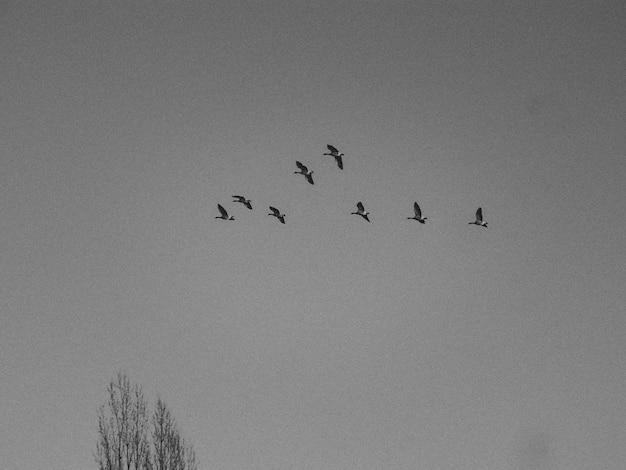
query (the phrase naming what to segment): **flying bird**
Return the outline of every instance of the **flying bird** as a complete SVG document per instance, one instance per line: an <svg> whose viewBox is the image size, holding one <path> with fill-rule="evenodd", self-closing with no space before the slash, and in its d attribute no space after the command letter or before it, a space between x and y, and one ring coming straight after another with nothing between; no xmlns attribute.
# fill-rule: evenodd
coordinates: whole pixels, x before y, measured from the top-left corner
<svg viewBox="0 0 626 470"><path fill-rule="evenodd" d="M219 204L218 203L218 208L221 214L221 216L214 217L216 218L226 220L235 220L233 216L229 216L226 210Z"/></svg>
<svg viewBox="0 0 626 470"><path fill-rule="evenodd" d="M242 196L233 195L232 197L236 199L232 202L236 202L241 203L244 205L249 209L251 210L252 209L251 200L246 198Z"/></svg>
<svg viewBox="0 0 626 470"><path fill-rule="evenodd" d="M313 180L312 175L315 171L308 170L308 168L304 165L298 161L295 162L300 170L300 171L295 172L293 173L300 174L301 174L305 176L307 180L310 184L314 184Z"/></svg>
<svg viewBox="0 0 626 470"><path fill-rule="evenodd" d="M279 210L274 207L270 206L269 209L273 212L269 214L268 215L276 217L282 224L285 224L285 219L286 215L281 213L280 212Z"/></svg>
<svg viewBox="0 0 626 470"><path fill-rule="evenodd" d="M330 152L331 153L325 153L322 155L326 155L333 156L335 159L339 168L343 170L343 167L342 158L344 155L344 153L340 153L335 147L331 145L327 145L327 147Z"/></svg>
<svg viewBox="0 0 626 470"><path fill-rule="evenodd" d="M427 218L422 216L421 210L417 202L414 202L414 208L415 216L413 217L409 217L406 219L411 219L416 220L421 223L425 225L425 220L427 220Z"/></svg>
<svg viewBox="0 0 626 470"><path fill-rule="evenodd" d="M369 218L368 217L369 212L366 212L362 203L363 202L358 202L357 205L357 211L355 212L350 213L352 214L359 215L369 222L370 222Z"/></svg>
<svg viewBox="0 0 626 470"><path fill-rule="evenodd" d="M483 219L482 208L479 207L477 211L476 212L476 219L474 222L470 222L469 224L473 224L487 228L487 222L484 222Z"/></svg>

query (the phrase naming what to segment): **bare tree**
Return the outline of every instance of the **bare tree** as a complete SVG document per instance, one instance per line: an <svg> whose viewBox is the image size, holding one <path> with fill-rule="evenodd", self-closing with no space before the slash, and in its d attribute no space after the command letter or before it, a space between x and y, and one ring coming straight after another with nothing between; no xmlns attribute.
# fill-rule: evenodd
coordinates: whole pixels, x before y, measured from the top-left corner
<svg viewBox="0 0 626 470"><path fill-rule="evenodd" d="M117 381L112 381L107 388L109 399L107 405L100 408L98 415L98 433L99 437L96 449L95 458L100 470L144 470L151 469L150 462L150 447L148 441L148 425L147 404L141 388L137 385L131 387L129 379L120 372L117 377Z"/></svg>
<svg viewBox="0 0 626 470"><path fill-rule="evenodd" d="M159 397L153 417L154 468L156 470L197 470L197 465L194 452L192 446L188 445L181 437L174 419L165 403Z"/></svg>
<svg viewBox="0 0 626 470"><path fill-rule="evenodd" d="M120 372L117 377L117 381L111 381L107 389L109 396L108 403L100 408L98 415L98 440L94 456L100 470L197 470L197 463L193 447L184 441L180 435L175 420L165 403L159 398L152 419L152 442L149 442L149 421L146 400L140 387L136 385L132 386L127 376Z"/></svg>

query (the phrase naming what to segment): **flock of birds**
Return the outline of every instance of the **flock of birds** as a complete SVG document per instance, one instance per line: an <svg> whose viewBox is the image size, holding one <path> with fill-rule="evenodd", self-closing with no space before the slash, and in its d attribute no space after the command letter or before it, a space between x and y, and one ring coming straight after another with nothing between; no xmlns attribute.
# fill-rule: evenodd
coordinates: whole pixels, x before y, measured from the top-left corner
<svg viewBox="0 0 626 470"><path fill-rule="evenodd" d="M333 145L327 145L329 152L322 155L328 155L334 157L339 168L343 171L343 159L344 153L339 152ZM296 161L299 171L293 172L296 174L302 174L310 184L314 185L313 176L313 172L300 162ZM417 202L414 202L414 216L406 219L412 219L424 224L428 217L423 217L420 207ZM483 219L482 209L480 206L475 213L475 221L468 223L487 228L487 223ZM350 213L353 215L358 215L370 222L368 215L370 214L365 209L361 201L357 203L357 211ZM272 212L267 215L276 217L284 225L286 214L279 212L281 211L271 205L269 208ZM234 201L242 204L249 209L252 210L251 200L239 195L233 195ZM226 220L235 220L233 216L228 214L226 210L222 205L218 204L218 209L221 215L214 218Z"/></svg>

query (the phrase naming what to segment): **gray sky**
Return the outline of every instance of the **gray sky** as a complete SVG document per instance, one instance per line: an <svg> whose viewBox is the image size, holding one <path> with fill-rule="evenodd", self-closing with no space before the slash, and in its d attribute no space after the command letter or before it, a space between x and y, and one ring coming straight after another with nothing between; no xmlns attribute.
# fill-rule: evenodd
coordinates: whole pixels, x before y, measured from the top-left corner
<svg viewBox="0 0 626 470"><path fill-rule="evenodd" d="M626 290L626 163L626 9L622 1L202 2L109 1L23 2L15 0L0 3L0 227L0 451L3 469L93 469L98 407L106 401L106 385L121 369L142 386L153 404L158 393L173 410L183 434L194 446L203 469L520 469L615 470L626 462ZM328 142L346 153L344 172L324 153ZM315 170L314 187L296 174L295 159ZM425 226L408 219L417 200L428 218ZM371 224L350 214L360 200L370 212ZM467 225L482 205L489 229ZM286 226L266 215L271 204L288 214ZM231 202L232 193L252 198L253 212ZM216 219L220 202L237 218L233 223Z"/></svg>

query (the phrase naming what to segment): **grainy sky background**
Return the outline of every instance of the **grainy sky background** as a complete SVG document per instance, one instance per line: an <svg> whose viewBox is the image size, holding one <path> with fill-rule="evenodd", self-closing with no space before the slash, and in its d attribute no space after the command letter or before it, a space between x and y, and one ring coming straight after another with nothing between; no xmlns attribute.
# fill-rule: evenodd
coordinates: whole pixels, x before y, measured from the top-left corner
<svg viewBox="0 0 626 470"><path fill-rule="evenodd" d="M158 393L172 408L184 436L195 446L202 469L345 469L616 470L626 462L626 5L617 1L372 1L162 2L142 0L38 2L12 0L0 3L0 467L13 470L93 469L98 407L106 401L106 385L121 370L143 387L153 405ZM328 142L346 153L344 172L324 153ZM295 159L315 170L315 187L296 174ZM424 226L408 219L417 199L429 221ZM371 224L349 214L360 200L371 213ZM467 225L482 205L489 229ZM288 214L286 226L266 215L271 204ZM231 202L232 193L252 198L253 212ZM232 223L216 219L220 202L237 218Z"/></svg>

